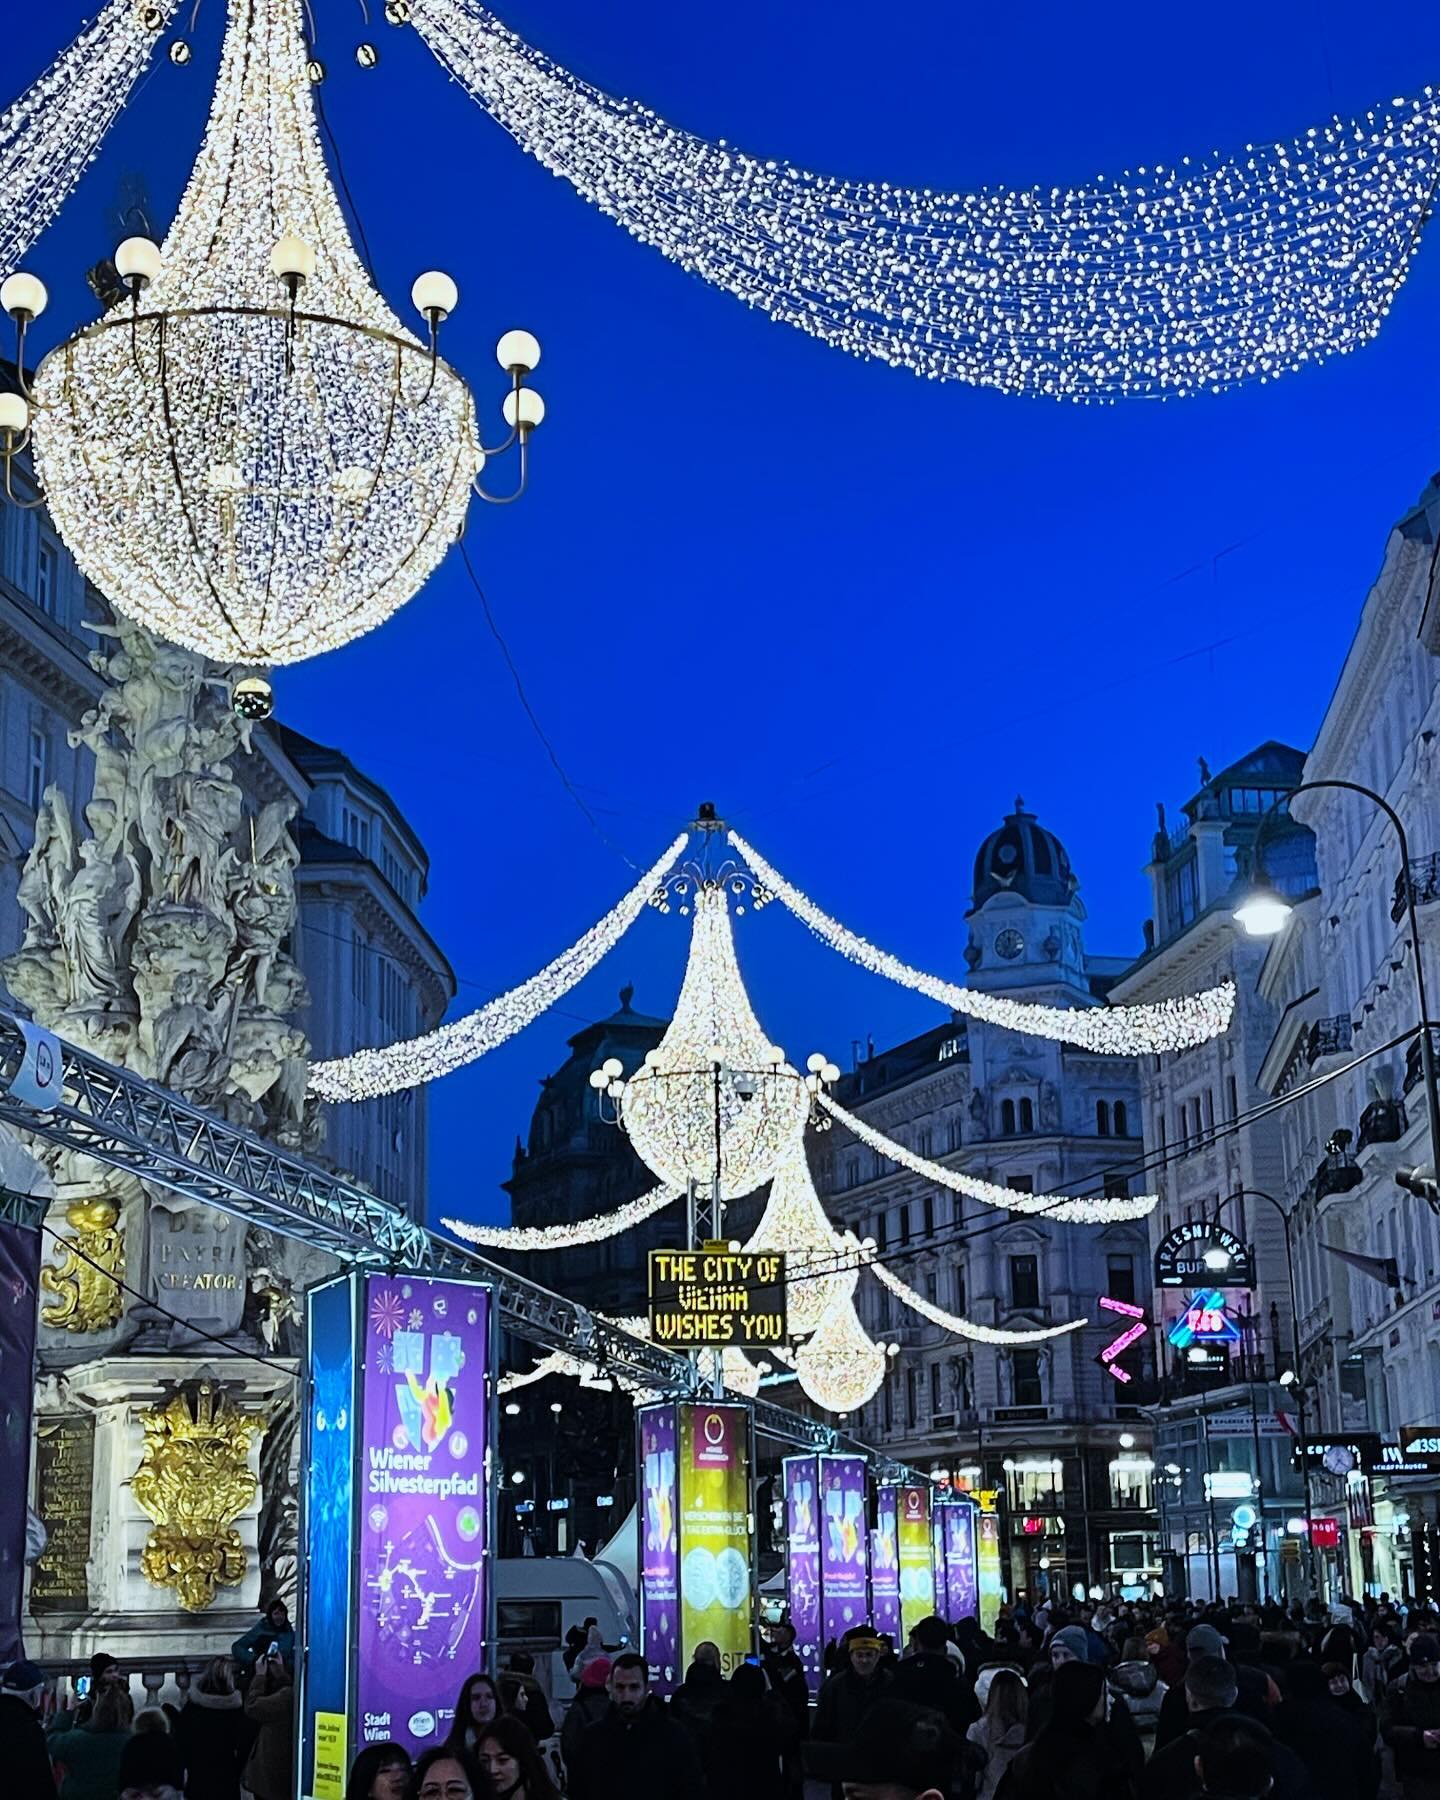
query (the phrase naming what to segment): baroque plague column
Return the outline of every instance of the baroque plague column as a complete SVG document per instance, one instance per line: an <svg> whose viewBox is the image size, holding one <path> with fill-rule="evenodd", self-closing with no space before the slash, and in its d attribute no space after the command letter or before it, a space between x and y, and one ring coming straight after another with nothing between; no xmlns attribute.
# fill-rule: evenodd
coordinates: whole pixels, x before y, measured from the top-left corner
<svg viewBox="0 0 1440 1800"><path fill-rule="evenodd" d="M294 1291L329 1272L324 1258L65 1149L37 1149L55 1183L40 1313L34 1505L50 1535L31 1576L32 1639L43 1658L84 1655L94 1648L195 1658L226 1645L266 1598L293 1593L297 1431ZM72 737L95 755L94 788L80 827L58 787L47 790L18 894L29 922L23 946L2 965L6 985L39 1023L199 1105L301 1151L314 1148L320 1126L306 1094L308 1043L289 1018L305 1001L303 977L285 948L295 917L293 801L285 796L252 806L237 775L238 758L251 754L250 730L231 705L234 675L121 621L92 661L112 684Z"/></svg>

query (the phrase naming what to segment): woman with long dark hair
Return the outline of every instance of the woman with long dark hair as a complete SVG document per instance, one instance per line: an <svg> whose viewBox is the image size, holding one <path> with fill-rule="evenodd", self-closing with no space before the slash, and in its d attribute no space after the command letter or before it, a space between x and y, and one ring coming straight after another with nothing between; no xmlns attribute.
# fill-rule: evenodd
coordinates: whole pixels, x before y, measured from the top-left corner
<svg viewBox="0 0 1440 1800"><path fill-rule="evenodd" d="M532 1735L517 1718L501 1715L482 1733L478 1748L478 1759L481 1770L488 1775L495 1800L560 1800L560 1795L545 1766Z"/></svg>
<svg viewBox="0 0 1440 1800"><path fill-rule="evenodd" d="M450 1749L464 1749L473 1755L484 1730L506 1711L497 1683L488 1673L476 1672L465 1679L456 1702L454 1717L444 1745Z"/></svg>

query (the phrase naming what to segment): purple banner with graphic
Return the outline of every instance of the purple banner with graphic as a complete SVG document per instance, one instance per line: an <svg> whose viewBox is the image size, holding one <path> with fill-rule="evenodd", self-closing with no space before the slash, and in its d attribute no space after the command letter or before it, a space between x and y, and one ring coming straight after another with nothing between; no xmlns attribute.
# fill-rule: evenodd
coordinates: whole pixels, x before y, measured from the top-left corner
<svg viewBox="0 0 1440 1800"><path fill-rule="evenodd" d="M951 1623L978 1616L978 1590L973 1507L968 1501L956 1499L938 1509L943 1529L946 1619Z"/></svg>
<svg viewBox="0 0 1440 1800"><path fill-rule="evenodd" d="M484 1477L489 1430L490 1296L487 1289L457 1281L373 1275L364 1280L362 1429L358 1468L359 1620L354 1742L397 1740L415 1755L443 1740L450 1727L454 1695L465 1674L486 1664L488 1499Z"/></svg>
<svg viewBox="0 0 1440 1800"><path fill-rule="evenodd" d="M23 1658L20 1617L24 1584L28 1481L31 1451L38 1280L41 1238L40 1230L6 1222L0 1225L0 1464L7 1474L0 1486L0 1666Z"/></svg>
<svg viewBox="0 0 1440 1800"><path fill-rule="evenodd" d="M901 1620L898 1541L898 1490L893 1486L880 1486L876 1498L876 1524L872 1537L871 1576L871 1617L877 1632L890 1636L898 1646Z"/></svg>
<svg viewBox="0 0 1440 1800"><path fill-rule="evenodd" d="M822 1505L821 1569L823 1594L823 1626L825 1641L839 1641L848 1629L867 1620L867 1567L866 1464L862 1457L822 1455L818 1461L823 1492Z"/></svg>
<svg viewBox="0 0 1440 1800"><path fill-rule="evenodd" d="M641 1499L640 1594L642 1645L657 1693L670 1693L681 1678L679 1643L680 1613L678 1582L678 1483L676 1414L674 1404L645 1407L639 1412L640 1492Z"/></svg>
<svg viewBox="0 0 1440 1800"><path fill-rule="evenodd" d="M817 1693L823 1676L819 1520L819 1475L815 1456L787 1457L783 1464L787 1538L786 1559L787 1612L795 1633L794 1651L801 1659L811 1693Z"/></svg>

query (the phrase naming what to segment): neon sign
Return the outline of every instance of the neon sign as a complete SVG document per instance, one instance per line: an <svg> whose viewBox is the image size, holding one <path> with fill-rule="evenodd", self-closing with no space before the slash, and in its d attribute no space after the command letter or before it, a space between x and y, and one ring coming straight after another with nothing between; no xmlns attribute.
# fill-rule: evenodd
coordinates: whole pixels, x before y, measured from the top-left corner
<svg viewBox="0 0 1440 1800"><path fill-rule="evenodd" d="M1100 1308L1122 1316L1130 1321L1120 1332L1118 1336L1099 1353L1098 1361L1118 1383L1127 1384L1133 1379L1130 1372L1118 1363L1119 1356L1146 1333L1147 1325L1144 1309L1137 1305L1102 1295L1097 1301Z"/></svg>
<svg viewBox="0 0 1440 1800"><path fill-rule="evenodd" d="M1185 1350L1195 1345L1238 1343L1241 1334L1238 1326L1228 1315L1223 1294L1218 1289L1208 1288L1198 1292L1191 1297L1186 1309L1177 1319L1169 1331L1169 1341L1178 1349Z"/></svg>

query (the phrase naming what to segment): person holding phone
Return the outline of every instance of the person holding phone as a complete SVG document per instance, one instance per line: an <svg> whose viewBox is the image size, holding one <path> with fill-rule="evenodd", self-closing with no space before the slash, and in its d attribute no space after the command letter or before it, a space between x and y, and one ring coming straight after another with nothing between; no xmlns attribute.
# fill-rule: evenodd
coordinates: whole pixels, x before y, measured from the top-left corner
<svg viewBox="0 0 1440 1800"><path fill-rule="evenodd" d="M273 1645L277 1645L288 1668L293 1672L295 1637L285 1601L277 1598L268 1605L259 1620L233 1642L231 1652L243 1681L254 1671L261 1656Z"/></svg>
<svg viewBox="0 0 1440 1800"><path fill-rule="evenodd" d="M1409 1641L1409 1671L1388 1685L1384 1695L1380 1734L1394 1752L1396 1774L1405 1800L1440 1800L1440 1640L1424 1631Z"/></svg>
<svg viewBox="0 0 1440 1800"><path fill-rule="evenodd" d="M293 1800L294 1687L280 1640L271 1640L258 1665L245 1700L245 1713L259 1728L241 1780L257 1800Z"/></svg>

